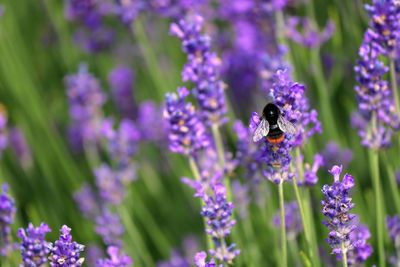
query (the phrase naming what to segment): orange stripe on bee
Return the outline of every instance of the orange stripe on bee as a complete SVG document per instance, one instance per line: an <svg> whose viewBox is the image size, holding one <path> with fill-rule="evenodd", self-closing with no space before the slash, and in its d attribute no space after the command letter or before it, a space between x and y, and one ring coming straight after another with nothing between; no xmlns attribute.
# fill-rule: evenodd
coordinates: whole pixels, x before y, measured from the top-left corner
<svg viewBox="0 0 400 267"><path fill-rule="evenodd" d="M268 142L273 143L271 144L276 144L281 143L284 139L284 134L283 134L277 138L273 138L269 137L266 138Z"/></svg>

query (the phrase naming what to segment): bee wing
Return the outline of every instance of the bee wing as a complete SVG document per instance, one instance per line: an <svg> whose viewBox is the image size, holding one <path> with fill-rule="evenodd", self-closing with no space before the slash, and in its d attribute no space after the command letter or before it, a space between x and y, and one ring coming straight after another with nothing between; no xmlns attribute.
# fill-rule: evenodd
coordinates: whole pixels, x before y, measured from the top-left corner
<svg viewBox="0 0 400 267"><path fill-rule="evenodd" d="M263 118L262 118L260 123L256 129L253 136L253 140L254 142L258 142L260 140L264 137L268 135L269 129L269 125L268 121Z"/></svg>
<svg viewBox="0 0 400 267"><path fill-rule="evenodd" d="M280 117L279 115L277 122L280 129L285 133L292 134L296 134L297 131L295 126L285 118L281 115Z"/></svg>

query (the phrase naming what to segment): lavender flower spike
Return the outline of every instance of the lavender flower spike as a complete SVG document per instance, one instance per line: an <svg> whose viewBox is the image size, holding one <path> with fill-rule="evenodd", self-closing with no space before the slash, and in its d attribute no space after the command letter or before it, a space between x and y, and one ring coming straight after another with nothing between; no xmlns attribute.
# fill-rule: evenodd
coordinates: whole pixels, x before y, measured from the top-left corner
<svg viewBox="0 0 400 267"><path fill-rule="evenodd" d="M77 267L82 266L83 262L84 262L84 258L80 258L80 253L84 251L84 246L74 241L72 241L72 237L70 233L71 229L67 226L63 225L60 231L60 236L58 240L54 244L50 246L51 251L51 255L49 258L51 267Z"/></svg>
<svg viewBox="0 0 400 267"><path fill-rule="evenodd" d="M52 232L48 225L43 223L38 227L34 227L32 223L30 223L27 229L20 228L17 235L22 241L20 246L23 263L20 267L37 267L41 266L47 262L48 255L50 252L50 248L49 250L50 243L45 241L45 237L47 233Z"/></svg>
<svg viewBox="0 0 400 267"><path fill-rule="evenodd" d="M132 261L130 257L123 253L122 253L118 247L110 246L112 247L108 247L107 252L110 258L106 259L101 259L97 261L96 266L97 267L127 267L132 265Z"/></svg>
<svg viewBox="0 0 400 267"><path fill-rule="evenodd" d="M189 93L186 88L178 88L178 95L172 93L166 94L166 104L164 114L164 118L168 121L169 139L169 147L172 152L188 155L192 155L202 149L207 148L210 144L210 140L206 132L206 129L194 107L191 103L186 103L185 100Z"/></svg>
<svg viewBox="0 0 400 267"><path fill-rule="evenodd" d="M350 233L357 227L351 222L355 217L355 215L348 212L355 206L351 201L350 191L354 186L354 179L350 174L345 174L341 182L340 175L342 171L342 167L337 166L333 166L329 172L334 176L334 182L330 185L323 185L322 192L325 198L321 203L323 207L322 212L327 220L322 223L329 228L330 232L327 241L332 248L332 253L337 255L340 260L342 253L347 253L354 249L354 241L350 239Z"/></svg>
<svg viewBox="0 0 400 267"><path fill-rule="evenodd" d="M182 47L188 58L188 61L184 67L182 74L184 81L191 81L195 86L193 93L199 105L206 122L213 124L223 124L226 120L225 116L227 111L224 94L225 85L220 79L221 61L216 54L211 51L211 42L209 36L201 33L203 22L203 18L197 15L184 20L171 24L170 31L171 35L178 37L182 42Z"/></svg>
<svg viewBox="0 0 400 267"><path fill-rule="evenodd" d="M0 256L4 256L8 254L8 253L12 247L11 240L11 225L14 221L16 210L14 201L8 194L8 188L7 184L2 184L2 190L0 194Z"/></svg>

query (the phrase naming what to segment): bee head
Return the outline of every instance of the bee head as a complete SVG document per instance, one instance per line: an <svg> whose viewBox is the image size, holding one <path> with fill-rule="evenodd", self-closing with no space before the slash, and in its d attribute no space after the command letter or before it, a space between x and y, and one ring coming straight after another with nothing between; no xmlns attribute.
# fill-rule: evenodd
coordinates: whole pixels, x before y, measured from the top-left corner
<svg viewBox="0 0 400 267"><path fill-rule="evenodd" d="M272 125L276 124L279 116L280 115L280 111L278 107L274 104L272 103L270 103L266 105L263 110L263 115L268 122Z"/></svg>

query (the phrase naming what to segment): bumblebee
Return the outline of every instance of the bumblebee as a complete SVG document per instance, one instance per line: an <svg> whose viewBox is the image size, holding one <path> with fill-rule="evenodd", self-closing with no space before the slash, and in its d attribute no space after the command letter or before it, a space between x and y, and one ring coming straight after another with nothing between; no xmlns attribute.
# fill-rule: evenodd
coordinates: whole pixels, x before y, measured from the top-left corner
<svg viewBox="0 0 400 267"><path fill-rule="evenodd" d="M268 142L274 144L278 144L282 142L285 137L285 133L290 134L296 134L296 130L295 126L284 117L280 109L276 105L272 103L268 103L264 108L262 114L260 123L256 129L253 136L253 141L256 142L260 141L264 136Z"/></svg>

